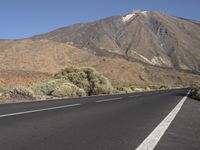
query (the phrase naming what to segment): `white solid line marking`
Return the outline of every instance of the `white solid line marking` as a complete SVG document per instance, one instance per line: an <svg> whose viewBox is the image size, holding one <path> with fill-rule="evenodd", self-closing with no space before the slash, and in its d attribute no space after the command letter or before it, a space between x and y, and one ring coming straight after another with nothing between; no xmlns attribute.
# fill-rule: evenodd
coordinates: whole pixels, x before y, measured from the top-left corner
<svg viewBox="0 0 200 150"><path fill-rule="evenodd" d="M153 150L161 138L164 134L171 123L176 116L177 114L180 110L190 92L191 91L189 91L186 96L182 98L182 99L175 107L165 118L150 134L137 148L136 150Z"/></svg>
<svg viewBox="0 0 200 150"><path fill-rule="evenodd" d="M101 100L96 101L97 103L104 102L117 100L122 99L122 97L118 98L114 98Z"/></svg>
<svg viewBox="0 0 200 150"><path fill-rule="evenodd" d="M131 95L133 96L128 96L131 97L138 97L143 95Z"/></svg>
<svg viewBox="0 0 200 150"><path fill-rule="evenodd" d="M45 111L50 110L60 109L70 107L77 106L81 104L79 103L75 104L61 106L53 107L41 109L34 110L21 112L14 113L8 114L0 115L0 118L11 116L14 116L19 115L32 113Z"/></svg>

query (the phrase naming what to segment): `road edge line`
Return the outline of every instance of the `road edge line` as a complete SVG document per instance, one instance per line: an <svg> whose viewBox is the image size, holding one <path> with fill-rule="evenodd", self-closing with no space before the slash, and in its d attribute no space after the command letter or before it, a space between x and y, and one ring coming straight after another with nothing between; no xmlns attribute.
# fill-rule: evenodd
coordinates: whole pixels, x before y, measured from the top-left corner
<svg viewBox="0 0 200 150"><path fill-rule="evenodd" d="M175 107L158 125L145 139L136 149L137 150L153 150L156 146L168 128L180 110L187 98L190 93L191 90L189 90L186 96L184 96L181 100Z"/></svg>

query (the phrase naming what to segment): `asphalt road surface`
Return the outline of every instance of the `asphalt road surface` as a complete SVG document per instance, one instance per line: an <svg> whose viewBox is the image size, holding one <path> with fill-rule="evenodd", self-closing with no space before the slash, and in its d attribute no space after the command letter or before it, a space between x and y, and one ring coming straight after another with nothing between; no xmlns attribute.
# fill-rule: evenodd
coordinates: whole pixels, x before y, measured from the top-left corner
<svg viewBox="0 0 200 150"><path fill-rule="evenodd" d="M64 100L49 101L13 104L4 104L0 105L0 150L132 150L136 149L140 150L144 149L171 150L200 150L200 102L191 99L186 97L189 89L176 89L174 90L168 90L149 92L103 96L86 97Z"/></svg>

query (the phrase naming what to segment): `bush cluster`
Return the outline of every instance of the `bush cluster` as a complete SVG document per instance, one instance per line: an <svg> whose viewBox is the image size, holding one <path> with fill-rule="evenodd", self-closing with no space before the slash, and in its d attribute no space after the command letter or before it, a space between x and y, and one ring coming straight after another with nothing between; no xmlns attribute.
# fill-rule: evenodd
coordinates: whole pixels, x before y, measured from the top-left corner
<svg viewBox="0 0 200 150"><path fill-rule="evenodd" d="M54 91L55 89L59 87L66 82L64 79L52 79L50 80L44 81L38 84L32 86L31 88L34 92L36 95L44 95L51 96L51 95Z"/></svg>
<svg viewBox="0 0 200 150"><path fill-rule="evenodd" d="M112 86L109 80L92 68L79 68L72 66L70 66L60 71L59 73L55 74L54 78L50 80L44 81L38 84L32 86L31 88L36 95L48 96L61 97L73 97L80 96L93 95L106 94L110 94L112 91Z"/></svg>
<svg viewBox="0 0 200 150"><path fill-rule="evenodd" d="M121 92L122 93L131 93L135 90L132 90L132 88L123 86L121 87L117 87L116 90Z"/></svg>
<svg viewBox="0 0 200 150"><path fill-rule="evenodd" d="M79 68L72 66L71 66L62 70L53 77L52 79L44 81L41 82L31 86L29 88L25 87L19 87L11 89L6 92L10 98L21 99L33 99L45 96L64 97L73 97L82 96L93 95L106 94L110 94L112 91L112 86L109 80L92 68ZM4 91L4 90L0 89L0 93L6 93ZM0 95L2 98L2 94Z"/></svg>
<svg viewBox="0 0 200 150"><path fill-rule="evenodd" d="M82 96L86 96L86 92L82 89L78 87L73 84L69 83L65 83L63 84L59 87L58 87L52 92L52 96L57 97L71 97Z"/></svg>
<svg viewBox="0 0 200 150"><path fill-rule="evenodd" d="M86 95L91 95L106 94L110 94L112 91L112 86L108 79L106 78L95 70L96 69L90 68L79 68L72 66L67 68L66 68L61 71L55 75L55 78L58 79L64 79L82 89L88 94Z"/></svg>
<svg viewBox="0 0 200 150"><path fill-rule="evenodd" d="M190 97L196 99L200 101L200 83L198 84L194 84L192 85L192 89L190 95Z"/></svg>
<svg viewBox="0 0 200 150"><path fill-rule="evenodd" d="M34 99L34 93L31 89L24 87L18 87L11 89L9 92L9 94L11 98L26 99Z"/></svg>

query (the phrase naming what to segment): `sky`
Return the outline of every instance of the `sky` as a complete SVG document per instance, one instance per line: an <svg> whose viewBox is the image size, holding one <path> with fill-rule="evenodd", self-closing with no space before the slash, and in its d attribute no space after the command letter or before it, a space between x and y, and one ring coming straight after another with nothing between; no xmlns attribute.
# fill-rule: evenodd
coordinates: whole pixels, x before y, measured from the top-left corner
<svg viewBox="0 0 200 150"><path fill-rule="evenodd" d="M155 10L163 12L172 15L186 18L200 21L200 0L0 0L0 39L17 39L29 37L39 34L48 32L58 28L78 23L89 22L111 16L120 15L124 15L134 10Z"/></svg>

